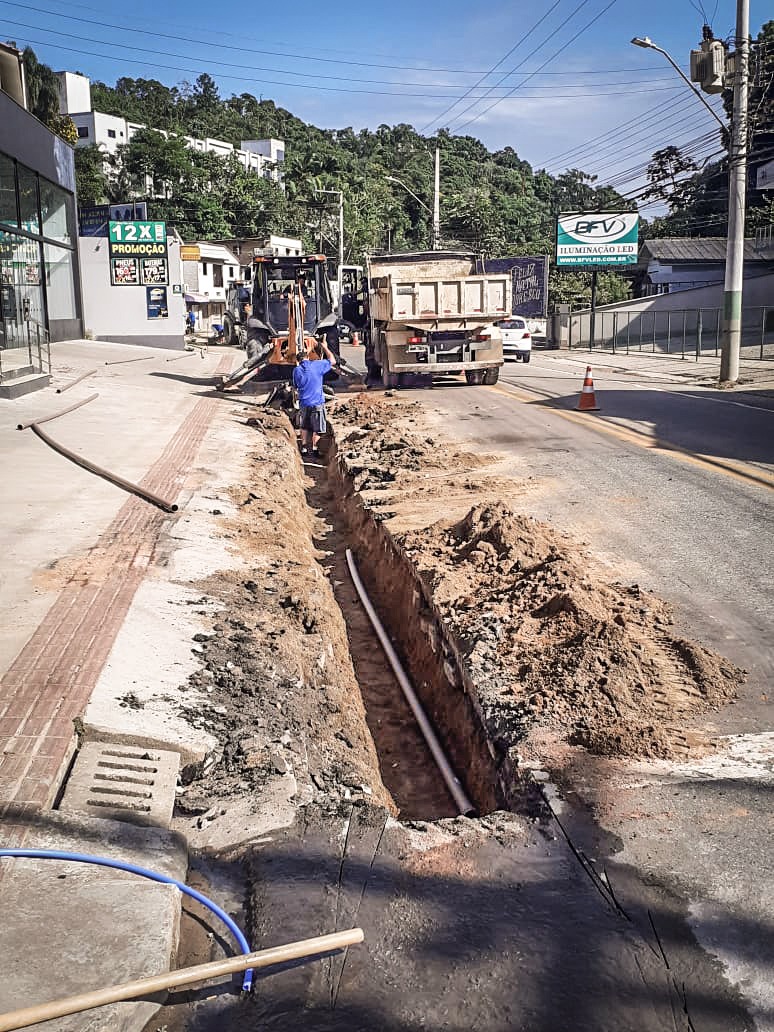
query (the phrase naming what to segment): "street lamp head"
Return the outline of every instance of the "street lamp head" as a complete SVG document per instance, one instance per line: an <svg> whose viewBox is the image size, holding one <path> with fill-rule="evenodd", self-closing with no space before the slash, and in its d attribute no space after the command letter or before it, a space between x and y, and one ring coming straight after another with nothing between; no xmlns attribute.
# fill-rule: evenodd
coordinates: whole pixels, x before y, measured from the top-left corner
<svg viewBox="0 0 774 1032"><path fill-rule="evenodd" d="M646 37L634 37L630 42L634 45L639 47L648 49L650 48L654 48L654 45L652 41L649 37L645 36Z"/></svg>

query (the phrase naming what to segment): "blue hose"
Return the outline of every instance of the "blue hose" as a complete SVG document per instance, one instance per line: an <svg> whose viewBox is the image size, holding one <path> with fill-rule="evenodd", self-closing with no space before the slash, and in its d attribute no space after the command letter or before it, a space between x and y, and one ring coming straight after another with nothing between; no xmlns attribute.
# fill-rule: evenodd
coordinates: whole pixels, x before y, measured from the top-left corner
<svg viewBox="0 0 774 1032"><path fill-rule="evenodd" d="M116 869L141 876L157 882L174 885L184 894L196 900L208 909L224 923L237 942L243 955L249 954L251 950L246 938L233 919L212 901L197 891L171 877L122 861L86 854L49 850L23 849L0 849L0 859L7 857L38 859L49 859L87 863ZM253 969L244 971L242 990L247 993L252 988Z"/></svg>

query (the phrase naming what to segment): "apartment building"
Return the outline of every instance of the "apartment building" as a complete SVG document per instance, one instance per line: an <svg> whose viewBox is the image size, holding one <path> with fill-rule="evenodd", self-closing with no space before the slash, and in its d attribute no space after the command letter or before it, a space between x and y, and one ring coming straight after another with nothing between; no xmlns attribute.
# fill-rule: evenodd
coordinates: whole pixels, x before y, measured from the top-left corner
<svg viewBox="0 0 774 1032"><path fill-rule="evenodd" d="M95 144L107 154L115 154L118 147L129 142L138 131L148 128L145 124L132 122L121 117L94 111L92 107L90 81L86 76L71 72L59 72L60 113L69 115L77 128L79 146ZM201 139L186 135L184 139L189 149L212 153L222 157L233 155L246 170L282 185L285 154L285 141L274 139L241 141L241 148L236 148L228 142L210 138ZM149 127L167 137L171 135L168 131Z"/></svg>

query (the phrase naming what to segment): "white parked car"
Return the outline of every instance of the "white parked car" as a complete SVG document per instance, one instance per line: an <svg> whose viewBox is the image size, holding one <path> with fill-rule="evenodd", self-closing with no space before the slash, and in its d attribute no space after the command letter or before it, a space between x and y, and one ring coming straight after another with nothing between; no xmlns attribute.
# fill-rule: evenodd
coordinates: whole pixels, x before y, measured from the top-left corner
<svg viewBox="0 0 774 1032"><path fill-rule="evenodd" d="M530 361L532 345L532 335L524 318L516 316L501 320L498 324L501 331L504 358L514 358L526 363Z"/></svg>

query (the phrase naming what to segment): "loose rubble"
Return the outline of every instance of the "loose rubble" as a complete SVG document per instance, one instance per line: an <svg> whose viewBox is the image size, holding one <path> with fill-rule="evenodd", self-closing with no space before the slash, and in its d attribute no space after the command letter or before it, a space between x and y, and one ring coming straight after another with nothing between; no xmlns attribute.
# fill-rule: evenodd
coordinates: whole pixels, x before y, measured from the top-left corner
<svg viewBox="0 0 774 1032"><path fill-rule="evenodd" d="M434 490L437 501L434 513L409 532L400 532L399 525L416 526L414 470L442 466L451 478L457 468L492 460L457 452L442 441L427 437L418 405L382 398L349 401L337 410L340 439L340 465L360 495L361 504L378 521L396 517L393 535L421 576L435 607L454 636L469 667L486 720L488 734L501 752L517 752L532 731L551 729L569 742L600 754L669 757L711 747L706 737L686 729L686 717L716 708L733 698L744 673L711 651L674 633L670 607L638 586L605 583L582 546L544 523L517 514L495 491L496 482L478 492L481 501L460 518L435 521L453 494L444 478ZM389 474L389 493L378 491ZM451 513L461 505L458 491ZM512 482L511 497L518 493L518 485ZM384 454L396 457L386 466Z"/></svg>
<svg viewBox="0 0 774 1032"><path fill-rule="evenodd" d="M190 647L200 658L201 668L189 678L189 686L209 701L181 709L191 726L208 730L220 744L202 763L185 768L176 808L199 829L225 815L234 799L252 798L256 809L278 781L297 806L312 802L334 809L341 801L368 799L394 809L378 774L378 764L348 651L345 628L329 584L315 559L310 515L303 492L300 465L286 419L271 412L260 412L251 419L257 431L253 439L250 485L234 488L234 517L223 517L224 534L230 535L244 562L243 571L222 573L197 584L203 601L220 605L210 632L195 634Z"/></svg>

